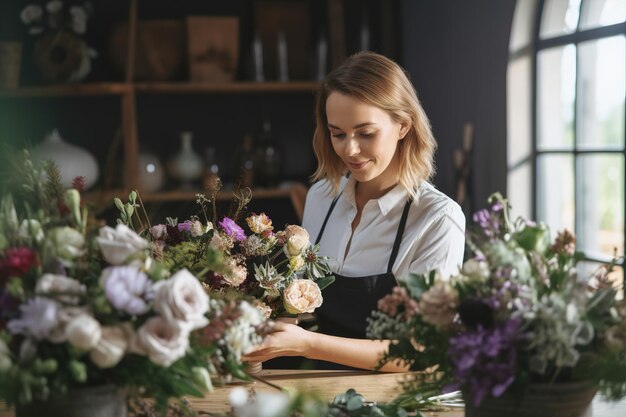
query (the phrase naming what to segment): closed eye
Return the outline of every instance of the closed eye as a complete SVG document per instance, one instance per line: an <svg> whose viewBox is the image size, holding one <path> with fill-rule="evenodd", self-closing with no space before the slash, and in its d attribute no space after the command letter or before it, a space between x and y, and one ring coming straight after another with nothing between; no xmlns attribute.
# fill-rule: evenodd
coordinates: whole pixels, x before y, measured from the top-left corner
<svg viewBox="0 0 626 417"><path fill-rule="evenodd" d="M341 139L345 138L346 134L344 133L335 132L331 132L331 136L334 138Z"/></svg>

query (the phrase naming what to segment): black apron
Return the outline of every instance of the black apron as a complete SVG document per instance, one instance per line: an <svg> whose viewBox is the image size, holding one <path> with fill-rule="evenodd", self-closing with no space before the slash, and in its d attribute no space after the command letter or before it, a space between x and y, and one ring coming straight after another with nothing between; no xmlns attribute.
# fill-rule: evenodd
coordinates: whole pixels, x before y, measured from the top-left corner
<svg viewBox="0 0 626 417"><path fill-rule="evenodd" d="M316 310L320 333L341 337L366 339L367 320L373 311L377 310L377 304L380 299L391 293L393 288L397 285L392 269L396 259L402 239L412 199L408 199L404 207L392 249L386 273L356 277L347 277L335 273L335 282L323 290L323 305ZM319 243L329 218L341 194L332 201L315 243ZM355 369L345 366L323 361L315 361L317 369Z"/></svg>

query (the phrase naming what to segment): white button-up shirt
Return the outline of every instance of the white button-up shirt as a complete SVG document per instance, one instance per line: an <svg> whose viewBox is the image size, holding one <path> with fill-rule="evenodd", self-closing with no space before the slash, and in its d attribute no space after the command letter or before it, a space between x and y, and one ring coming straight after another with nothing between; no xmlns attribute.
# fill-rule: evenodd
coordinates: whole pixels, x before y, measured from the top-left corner
<svg viewBox="0 0 626 417"><path fill-rule="evenodd" d="M332 257L331 266L334 272L347 277L357 277L385 273L387 268L399 223L408 195L399 184L379 199L368 201L363 208L360 222L352 234L351 224L357 212L355 200L355 179L342 179L340 187L343 191L329 219L320 242L320 254ZM444 277L457 273L462 263L465 244L465 218L459 205L428 183L423 181L410 208L404 233L392 271L397 280L404 280L410 273L421 274L438 269ZM310 234L311 241L315 242L333 198L328 181L319 181L311 187L307 195L303 218L303 226ZM344 253L352 235L348 256Z"/></svg>

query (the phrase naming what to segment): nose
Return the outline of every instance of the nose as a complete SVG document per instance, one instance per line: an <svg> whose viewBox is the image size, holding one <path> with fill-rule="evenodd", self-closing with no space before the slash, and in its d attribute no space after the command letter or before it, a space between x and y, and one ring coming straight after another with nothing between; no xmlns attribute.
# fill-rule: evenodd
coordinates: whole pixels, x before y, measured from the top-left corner
<svg viewBox="0 0 626 417"><path fill-rule="evenodd" d="M360 148L357 140L352 136L350 137L349 137L345 144L345 152L347 156L352 156L357 154L360 152Z"/></svg>

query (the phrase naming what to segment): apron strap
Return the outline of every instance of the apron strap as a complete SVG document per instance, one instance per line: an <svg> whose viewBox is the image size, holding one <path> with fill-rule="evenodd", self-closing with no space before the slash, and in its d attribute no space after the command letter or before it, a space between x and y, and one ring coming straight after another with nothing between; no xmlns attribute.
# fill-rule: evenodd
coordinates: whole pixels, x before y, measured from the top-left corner
<svg viewBox="0 0 626 417"><path fill-rule="evenodd" d="M392 268L395 262L399 249L402 239L407 220L409 209L412 203L413 199L411 197L406 203L403 210L401 218L396 235L394 243L388 265L387 273L392 273Z"/></svg>
<svg viewBox="0 0 626 417"><path fill-rule="evenodd" d="M320 241L328 221L331 214L339 198L343 192L343 189L336 198L332 201L322 225L314 244L317 245Z"/></svg>

